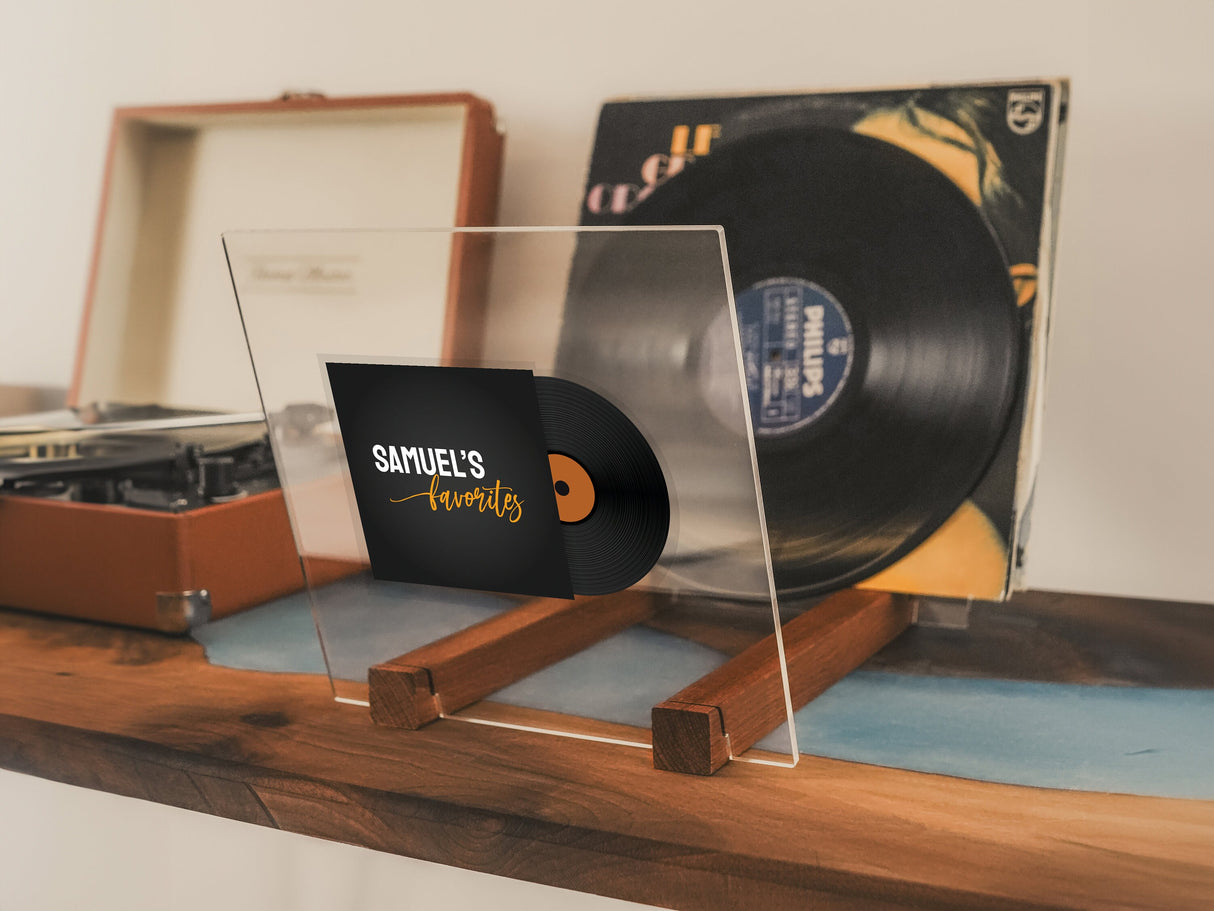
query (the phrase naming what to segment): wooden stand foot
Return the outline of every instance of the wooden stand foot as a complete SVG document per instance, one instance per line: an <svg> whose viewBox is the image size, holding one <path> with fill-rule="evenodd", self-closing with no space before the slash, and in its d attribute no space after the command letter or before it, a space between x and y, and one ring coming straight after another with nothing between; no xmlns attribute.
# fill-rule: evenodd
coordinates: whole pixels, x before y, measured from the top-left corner
<svg viewBox="0 0 1214 911"><path fill-rule="evenodd" d="M652 710L653 754L655 768L708 776L724 765L731 755L740 754L787 720L775 638L771 635L656 707ZM891 641L911 623L913 609L910 597L849 589L832 596L783 626L782 633L793 707L798 708L815 698Z"/></svg>
<svg viewBox="0 0 1214 911"><path fill-rule="evenodd" d="M608 596L534 600L368 670L371 717L377 724L416 729L447 713L455 712L512 683L648 618L655 608L654 596L648 592L627 591Z"/></svg>

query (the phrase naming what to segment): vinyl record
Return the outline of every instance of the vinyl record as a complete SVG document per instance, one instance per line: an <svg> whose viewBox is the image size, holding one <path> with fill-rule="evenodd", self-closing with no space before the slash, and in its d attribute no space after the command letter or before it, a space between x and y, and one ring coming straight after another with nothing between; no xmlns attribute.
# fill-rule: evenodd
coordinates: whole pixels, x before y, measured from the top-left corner
<svg viewBox="0 0 1214 911"><path fill-rule="evenodd" d="M626 589L643 577L655 565L665 545L670 523L670 503L662 470L646 439L624 414L606 399L578 384L559 378L536 376L535 385L546 442L550 456L570 575L574 592L580 595L602 595Z"/></svg>
<svg viewBox="0 0 1214 911"><path fill-rule="evenodd" d="M777 588L785 595L817 595L861 581L907 554L951 516L983 475L1005 431L1018 386L1020 325L1007 265L979 209L949 178L915 155L879 140L841 130L804 129L758 135L715 149L658 188L630 217L633 224L721 224L725 230ZM692 337L704 331L690 323L685 330Z"/></svg>

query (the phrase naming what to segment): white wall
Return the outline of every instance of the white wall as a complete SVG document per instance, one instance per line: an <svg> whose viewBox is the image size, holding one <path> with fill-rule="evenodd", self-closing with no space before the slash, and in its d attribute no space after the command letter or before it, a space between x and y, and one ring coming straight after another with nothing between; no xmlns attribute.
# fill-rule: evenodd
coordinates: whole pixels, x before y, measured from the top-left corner
<svg viewBox="0 0 1214 911"><path fill-rule="evenodd" d="M797 2L793 0L552 2L221 0L188 3L159 0L2 0L0 9L0 383L67 384L81 310L110 112L114 105L270 98L286 88L322 90L332 95L471 89L495 102L508 130L502 224L574 223L598 105L606 96L735 92L1067 75L1074 80L1043 460L1027 581L1036 587L1214 601L1214 578L1206 564L1214 534L1214 411L1208 404L1214 378L1207 347L1214 334L1214 303L1209 275L1214 227L1214 65L1208 51L1214 31L1214 5L1204 0L979 3L972 0ZM0 882L17 867L0 855Z"/></svg>

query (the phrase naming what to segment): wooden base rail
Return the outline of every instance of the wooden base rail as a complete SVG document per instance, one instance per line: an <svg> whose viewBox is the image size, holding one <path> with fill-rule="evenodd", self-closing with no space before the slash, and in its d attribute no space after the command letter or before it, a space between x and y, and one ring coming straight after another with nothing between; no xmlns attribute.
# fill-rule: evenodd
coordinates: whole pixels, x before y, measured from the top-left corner
<svg viewBox="0 0 1214 911"><path fill-rule="evenodd" d="M649 618L654 611L657 594L626 590L609 596L534 600L372 668L368 675L371 717L378 724L415 730L445 714L460 710L502 688Z"/></svg>
<svg viewBox="0 0 1214 911"><path fill-rule="evenodd" d="M652 617L662 596L635 590L607 596L534 600L372 668L368 674L371 718L380 725L416 730L447 713L455 712L570 655ZM720 667L652 709L653 762L656 768L708 776L785 722L786 714L775 635L762 639ZM912 620L912 601L904 596L850 590L834 595L785 625L782 633L794 708L799 708L851 672L902 632Z"/></svg>
<svg viewBox="0 0 1214 911"><path fill-rule="evenodd" d="M657 706L652 711L653 762L656 768L708 776L786 721L785 702L774 635L769 636ZM909 597L856 590L837 593L781 627L793 708L803 706L852 671L905 630L912 620L913 604Z"/></svg>

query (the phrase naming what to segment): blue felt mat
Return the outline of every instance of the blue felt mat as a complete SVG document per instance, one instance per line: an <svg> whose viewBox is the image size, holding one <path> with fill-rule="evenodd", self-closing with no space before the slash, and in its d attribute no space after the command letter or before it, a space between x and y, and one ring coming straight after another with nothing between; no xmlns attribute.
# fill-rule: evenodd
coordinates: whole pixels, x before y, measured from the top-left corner
<svg viewBox="0 0 1214 911"><path fill-rule="evenodd" d="M1214 800L1214 691L1093 686L912 675L857 671L795 714L799 750L806 754L982 780L1047 787ZM495 701L648 727L650 707L719 664L720 655L692 642L636 627L577 654L495 694ZM235 668L323 674L326 670L307 597L301 593L207 625L194 632L212 663ZM372 604L343 618L348 630L356 630L383 653L367 663L384 660L502 608L495 599L451 601L440 597L410 608L409 636L392 633L403 624ZM759 746L787 750L787 731L775 733Z"/></svg>

